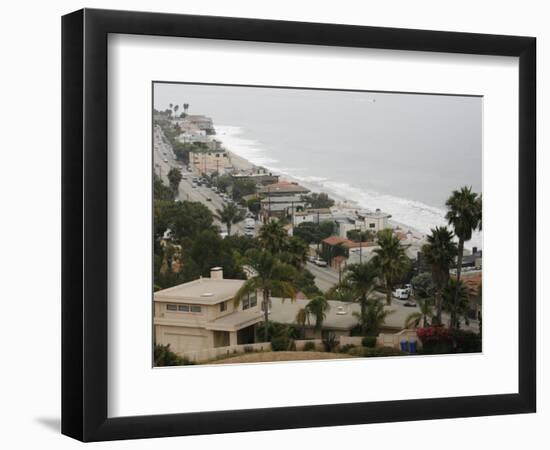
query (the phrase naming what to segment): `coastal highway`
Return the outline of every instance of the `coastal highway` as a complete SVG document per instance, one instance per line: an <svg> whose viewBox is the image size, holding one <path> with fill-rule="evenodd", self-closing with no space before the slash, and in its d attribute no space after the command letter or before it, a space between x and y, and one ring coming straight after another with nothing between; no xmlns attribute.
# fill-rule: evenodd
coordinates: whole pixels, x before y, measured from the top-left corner
<svg viewBox="0 0 550 450"><path fill-rule="evenodd" d="M167 175L171 168L177 168L182 174L182 179L180 183L177 199L181 201L188 201L199 202L207 206L215 215L217 210L221 210L226 202L216 193L206 186L197 186L193 187L192 180L197 176L187 170L181 162L177 161L176 157L170 144L165 137L160 127L155 126L154 131L154 168L155 172L163 181L167 185L169 184ZM232 234L244 234L244 222L232 225ZM225 231L226 227L215 218L215 222L219 225L221 230Z"/></svg>

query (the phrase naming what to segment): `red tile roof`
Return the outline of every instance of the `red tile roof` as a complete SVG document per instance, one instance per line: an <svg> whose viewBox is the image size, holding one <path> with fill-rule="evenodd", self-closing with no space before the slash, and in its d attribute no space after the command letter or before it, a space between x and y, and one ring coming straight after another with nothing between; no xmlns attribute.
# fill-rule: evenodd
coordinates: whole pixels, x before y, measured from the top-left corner
<svg viewBox="0 0 550 450"><path fill-rule="evenodd" d="M332 246L341 244L347 241L349 241L345 238L343 238L339 236L333 235L323 240L322 242Z"/></svg>

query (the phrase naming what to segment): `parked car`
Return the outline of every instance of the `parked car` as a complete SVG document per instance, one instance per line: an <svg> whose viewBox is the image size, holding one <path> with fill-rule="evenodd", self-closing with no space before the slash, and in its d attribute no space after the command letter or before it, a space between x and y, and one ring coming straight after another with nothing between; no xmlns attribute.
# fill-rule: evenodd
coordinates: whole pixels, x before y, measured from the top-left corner
<svg viewBox="0 0 550 450"><path fill-rule="evenodd" d="M328 265L328 263L324 260L320 258L316 258L314 262L314 264L320 267L327 267Z"/></svg>

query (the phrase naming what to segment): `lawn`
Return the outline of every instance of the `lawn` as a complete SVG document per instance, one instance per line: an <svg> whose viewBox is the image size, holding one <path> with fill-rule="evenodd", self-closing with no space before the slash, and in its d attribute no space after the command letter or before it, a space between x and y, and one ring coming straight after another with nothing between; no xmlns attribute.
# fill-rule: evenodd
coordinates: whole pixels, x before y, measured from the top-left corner
<svg viewBox="0 0 550 450"><path fill-rule="evenodd" d="M276 352L267 351L261 352L247 353L232 357L222 359L215 361L208 362L208 364L248 363L263 362L298 361L305 360L314 360L352 358L351 355L340 353L319 352L313 351L284 351Z"/></svg>

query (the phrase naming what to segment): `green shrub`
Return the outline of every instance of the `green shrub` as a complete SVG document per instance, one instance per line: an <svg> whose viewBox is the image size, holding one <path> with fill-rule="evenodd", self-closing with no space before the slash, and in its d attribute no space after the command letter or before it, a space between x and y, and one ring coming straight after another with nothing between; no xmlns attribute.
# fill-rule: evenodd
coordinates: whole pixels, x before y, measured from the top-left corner
<svg viewBox="0 0 550 450"><path fill-rule="evenodd" d="M155 345L154 354L154 365L158 367L167 366L192 365L195 364L188 359L180 356L170 350L170 344L165 345Z"/></svg>
<svg viewBox="0 0 550 450"><path fill-rule="evenodd" d="M355 344L347 344L341 347L340 348L340 352L343 353L348 353L357 346L353 345Z"/></svg>
<svg viewBox="0 0 550 450"><path fill-rule="evenodd" d="M377 337L375 336L367 336L362 339L362 344L363 346L368 348L372 348L376 347L377 339Z"/></svg>
<svg viewBox="0 0 550 450"><path fill-rule="evenodd" d="M271 346L273 351L287 351L292 349L292 346L293 342L289 337L282 335L278 336L275 336L271 341Z"/></svg>
<svg viewBox="0 0 550 450"><path fill-rule="evenodd" d="M335 335L331 334L325 339L323 339L323 344L325 352L334 352L338 346L338 340L337 340Z"/></svg>
<svg viewBox="0 0 550 450"><path fill-rule="evenodd" d="M460 353L468 353L481 352L482 348L481 343L481 338L479 334L470 331L458 330L454 330L450 333L454 342L455 348L455 352Z"/></svg>
<svg viewBox="0 0 550 450"><path fill-rule="evenodd" d="M304 345L304 351L314 351L316 350L316 346L314 342L306 342Z"/></svg>

